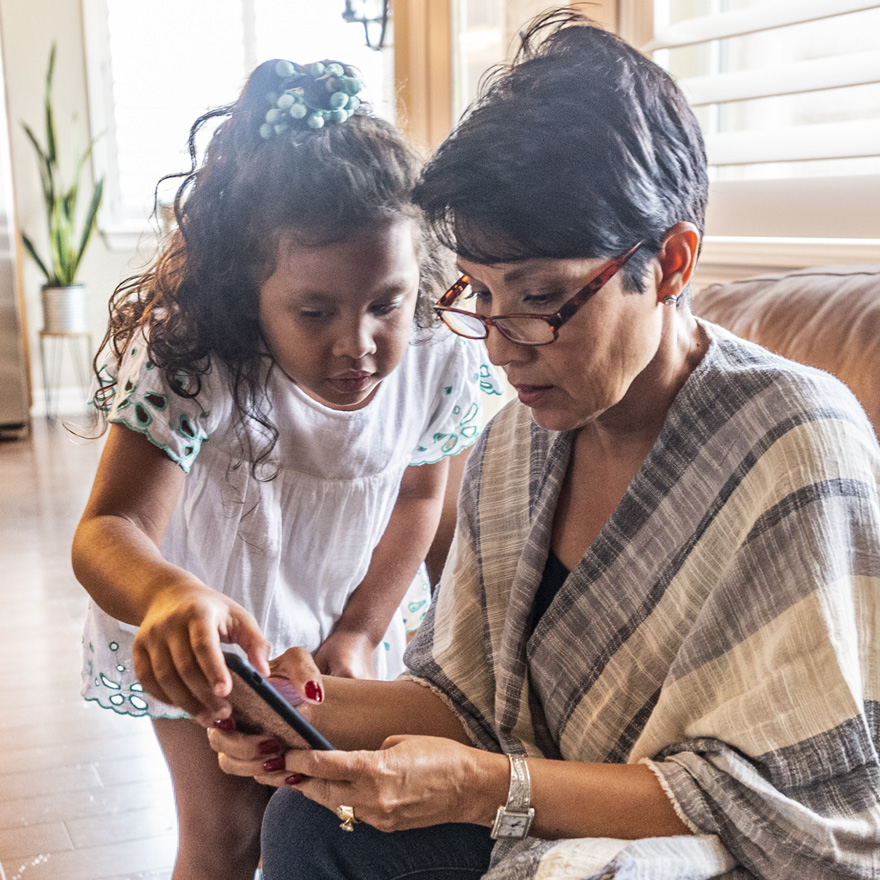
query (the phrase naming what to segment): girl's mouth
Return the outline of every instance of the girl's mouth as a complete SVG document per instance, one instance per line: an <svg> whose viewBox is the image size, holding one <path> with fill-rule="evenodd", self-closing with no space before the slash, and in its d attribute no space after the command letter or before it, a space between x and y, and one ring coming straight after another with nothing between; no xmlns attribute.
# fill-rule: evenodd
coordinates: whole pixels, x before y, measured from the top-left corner
<svg viewBox="0 0 880 880"><path fill-rule="evenodd" d="M361 371L342 374L328 379L329 383L340 391L347 394L352 394L361 392L367 389L373 381L373 374Z"/></svg>

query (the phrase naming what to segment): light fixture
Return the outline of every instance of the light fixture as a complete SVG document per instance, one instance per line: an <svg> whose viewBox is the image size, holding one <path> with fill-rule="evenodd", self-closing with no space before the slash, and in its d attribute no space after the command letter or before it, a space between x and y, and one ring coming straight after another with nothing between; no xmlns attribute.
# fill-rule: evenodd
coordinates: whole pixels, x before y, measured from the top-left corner
<svg viewBox="0 0 880 880"><path fill-rule="evenodd" d="M377 51L383 48L391 12L390 6L391 0L345 0L345 7L341 17L348 23L360 23L364 29L366 45L370 48Z"/></svg>

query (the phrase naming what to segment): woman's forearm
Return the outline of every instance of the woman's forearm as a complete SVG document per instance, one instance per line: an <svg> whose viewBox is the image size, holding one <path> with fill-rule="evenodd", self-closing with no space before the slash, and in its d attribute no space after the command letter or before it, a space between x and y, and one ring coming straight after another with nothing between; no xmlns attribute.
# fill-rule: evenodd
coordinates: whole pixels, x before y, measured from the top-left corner
<svg viewBox="0 0 880 880"><path fill-rule="evenodd" d="M365 681L324 676L324 702L319 706L310 707L310 716L314 723L337 748L347 750L378 750L386 738L398 734L411 734L444 737L469 745L470 740L458 718L435 693L428 688L412 681Z"/></svg>
<svg viewBox="0 0 880 880"><path fill-rule="evenodd" d="M644 764L589 764L535 758L527 760L531 775L532 803L536 812L531 834L542 838L603 837L629 839L686 834L692 834L678 816L654 773Z"/></svg>

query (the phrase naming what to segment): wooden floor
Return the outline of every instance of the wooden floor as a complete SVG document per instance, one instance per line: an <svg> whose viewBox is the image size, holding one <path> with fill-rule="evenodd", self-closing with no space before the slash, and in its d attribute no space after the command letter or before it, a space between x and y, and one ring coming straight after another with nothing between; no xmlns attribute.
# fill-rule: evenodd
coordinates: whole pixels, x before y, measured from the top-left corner
<svg viewBox="0 0 880 880"><path fill-rule="evenodd" d="M74 441L60 424L37 419L31 439L0 441L0 879L16 880L169 880L176 844L176 830L168 775L148 720L120 717L79 697L81 630L87 598L69 570L70 539L88 492L101 444Z"/></svg>

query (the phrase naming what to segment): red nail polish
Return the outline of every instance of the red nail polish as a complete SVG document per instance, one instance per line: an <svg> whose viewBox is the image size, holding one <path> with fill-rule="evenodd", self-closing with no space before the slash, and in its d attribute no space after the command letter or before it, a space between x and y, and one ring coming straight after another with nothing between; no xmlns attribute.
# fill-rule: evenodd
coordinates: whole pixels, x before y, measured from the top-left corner
<svg viewBox="0 0 880 880"><path fill-rule="evenodd" d="M297 773L293 773L284 779L285 784L293 786L299 785L306 779L305 775Z"/></svg>
<svg viewBox="0 0 880 880"><path fill-rule="evenodd" d="M266 740L258 743L258 752L262 755L274 755L280 753L280 747L278 742L274 740Z"/></svg>
<svg viewBox="0 0 880 880"><path fill-rule="evenodd" d="M308 681L305 686L305 692L306 698L320 704L323 700L323 694L320 685L313 681Z"/></svg>
<svg viewBox="0 0 880 880"><path fill-rule="evenodd" d="M226 731L230 731L235 730L235 721L231 718L226 718L219 720L215 721L215 727L222 730Z"/></svg>
<svg viewBox="0 0 880 880"><path fill-rule="evenodd" d="M267 772L273 772L283 770L285 766L285 761L283 757L280 756L271 758L263 762L263 769Z"/></svg>

